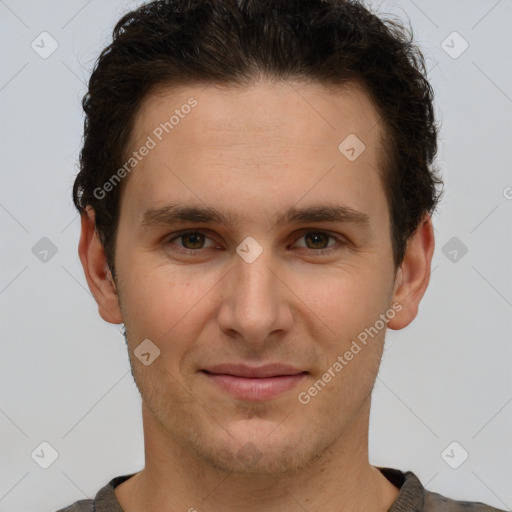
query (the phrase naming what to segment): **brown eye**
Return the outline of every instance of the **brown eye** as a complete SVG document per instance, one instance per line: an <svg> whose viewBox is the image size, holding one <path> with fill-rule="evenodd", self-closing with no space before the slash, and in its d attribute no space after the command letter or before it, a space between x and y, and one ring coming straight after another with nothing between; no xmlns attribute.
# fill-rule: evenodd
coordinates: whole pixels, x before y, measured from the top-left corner
<svg viewBox="0 0 512 512"><path fill-rule="evenodd" d="M306 245L307 243L308 248L313 249L324 249L328 247L328 242L331 237L325 233L321 232L313 232L305 235Z"/></svg>
<svg viewBox="0 0 512 512"><path fill-rule="evenodd" d="M295 244L298 247L313 255L317 256L326 255L342 249L347 245L346 239L340 235L336 235L321 231L303 231L303 233Z"/></svg>
<svg viewBox="0 0 512 512"><path fill-rule="evenodd" d="M202 249L213 248L215 245L214 241L203 233L199 231L189 231L176 234L168 240L167 244L176 245L181 248L185 251L191 251L198 252Z"/></svg>
<svg viewBox="0 0 512 512"><path fill-rule="evenodd" d="M182 240L183 247L187 249L201 249L204 244L205 236L201 233L195 232L190 233L186 233L180 236Z"/></svg>

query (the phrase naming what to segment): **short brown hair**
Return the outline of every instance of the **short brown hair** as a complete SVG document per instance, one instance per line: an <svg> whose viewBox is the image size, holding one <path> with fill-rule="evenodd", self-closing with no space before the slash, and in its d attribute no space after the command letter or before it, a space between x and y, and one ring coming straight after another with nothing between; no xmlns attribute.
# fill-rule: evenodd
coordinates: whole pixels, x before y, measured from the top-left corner
<svg viewBox="0 0 512 512"><path fill-rule="evenodd" d="M82 102L85 115L83 147L80 156L80 170L73 186L73 201L81 214L89 204L95 210L97 231L104 247L110 269L114 273L115 243L121 187L115 187L102 199L93 192L104 185L124 162L135 116L146 96L157 86L193 83L247 85L262 77L278 80L301 80L334 86L352 82L362 83L376 107L383 123L386 141L383 151L384 167L381 174L390 212L393 256L396 269L401 264L408 240L426 213L432 213L441 197L436 186L443 184L432 165L437 151L438 128L434 116L432 88L426 78L424 57L412 40L412 30L407 30L399 22L380 18L356 0L159 0L143 5L122 17L114 28L112 43L102 51L90 78L89 88Z"/></svg>

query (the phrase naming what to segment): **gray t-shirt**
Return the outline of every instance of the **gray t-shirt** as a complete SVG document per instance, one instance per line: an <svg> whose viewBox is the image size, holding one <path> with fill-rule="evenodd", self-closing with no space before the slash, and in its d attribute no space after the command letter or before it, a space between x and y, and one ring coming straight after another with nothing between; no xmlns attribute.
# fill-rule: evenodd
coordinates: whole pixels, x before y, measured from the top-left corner
<svg viewBox="0 0 512 512"><path fill-rule="evenodd" d="M405 472L391 468L377 467L386 478L394 485L400 489L399 494L387 512L506 512L502 509L498 509L479 502L459 501L442 496L437 493L426 490L414 473L409 471ZM130 474L113 478L106 486L99 490L94 499L87 499L78 501L67 507L56 512L124 512L114 494L115 487L134 475Z"/></svg>

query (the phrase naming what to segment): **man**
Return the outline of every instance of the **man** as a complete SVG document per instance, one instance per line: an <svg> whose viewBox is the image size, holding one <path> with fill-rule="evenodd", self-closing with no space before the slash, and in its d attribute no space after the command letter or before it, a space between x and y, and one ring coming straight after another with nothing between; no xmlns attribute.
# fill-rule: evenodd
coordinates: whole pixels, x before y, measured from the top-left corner
<svg viewBox="0 0 512 512"><path fill-rule="evenodd" d="M139 473L116 477L91 500L81 500L64 511L295 511L427 511L498 510L483 504L456 501L425 490L414 473L371 466L368 460L368 432L371 395L382 355L386 328L401 329L412 322L428 285L434 240L431 216L438 201L440 180L433 165L437 144L432 91L424 75L423 57L399 25L382 21L357 2L341 0L178 0L154 2L124 16L115 27L113 42L100 56L83 103L86 119L80 172L72 192L83 223L78 255L103 320L124 325L133 375L142 396L146 465Z"/></svg>

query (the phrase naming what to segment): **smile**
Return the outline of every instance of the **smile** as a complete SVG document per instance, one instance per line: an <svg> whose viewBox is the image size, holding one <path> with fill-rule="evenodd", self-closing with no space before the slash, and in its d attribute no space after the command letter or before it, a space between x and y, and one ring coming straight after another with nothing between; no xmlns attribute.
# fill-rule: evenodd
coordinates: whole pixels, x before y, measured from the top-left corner
<svg viewBox="0 0 512 512"><path fill-rule="evenodd" d="M251 368L243 366L231 366L225 365L216 367L212 369L201 371L212 383L220 388L225 392L235 397L243 400L264 401L273 398L294 388L308 373L308 372L278 365L269 365L265 367L257 368Z"/></svg>

